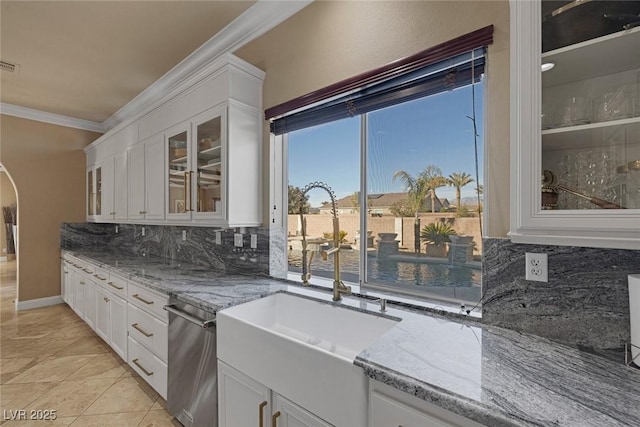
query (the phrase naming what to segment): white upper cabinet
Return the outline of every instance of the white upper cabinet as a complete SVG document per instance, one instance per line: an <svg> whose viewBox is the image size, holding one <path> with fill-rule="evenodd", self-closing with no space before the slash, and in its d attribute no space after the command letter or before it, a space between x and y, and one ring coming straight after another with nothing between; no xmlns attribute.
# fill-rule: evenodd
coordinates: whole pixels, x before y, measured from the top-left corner
<svg viewBox="0 0 640 427"><path fill-rule="evenodd" d="M128 157L128 219L153 220L164 220L164 171L163 167L164 159L163 141L161 135L149 139L135 145L129 150Z"/></svg>
<svg viewBox="0 0 640 427"><path fill-rule="evenodd" d="M224 154L226 151L226 127L226 107L217 107L171 129L165 134L167 159L167 200L166 211L168 220L221 222L225 220L223 195L226 179L223 175Z"/></svg>
<svg viewBox="0 0 640 427"><path fill-rule="evenodd" d="M97 171L94 166L87 174L87 220L107 222L135 222L159 224L173 223L224 226L256 226L262 223L261 167L262 159L262 83L265 73L232 55L224 55L200 73L181 83L160 101L137 115L138 119L111 135L107 134L86 149L87 159L96 157L88 164L104 166L98 173L102 180L109 178L101 185L102 198L98 201L96 182ZM98 203L102 213L96 214Z"/></svg>
<svg viewBox="0 0 640 427"><path fill-rule="evenodd" d="M98 193L101 194L101 213L95 220L102 222L111 222L125 220L127 219L127 153L123 152L108 157L101 162L101 191Z"/></svg>
<svg viewBox="0 0 640 427"><path fill-rule="evenodd" d="M558 2L511 1L511 199L511 238L514 242L633 249L640 248L640 27L624 28L624 17L640 13L640 3L630 2L577 2L570 7L557 9ZM542 64L552 64L554 68L541 72ZM639 8L636 12L619 9L623 7Z"/></svg>

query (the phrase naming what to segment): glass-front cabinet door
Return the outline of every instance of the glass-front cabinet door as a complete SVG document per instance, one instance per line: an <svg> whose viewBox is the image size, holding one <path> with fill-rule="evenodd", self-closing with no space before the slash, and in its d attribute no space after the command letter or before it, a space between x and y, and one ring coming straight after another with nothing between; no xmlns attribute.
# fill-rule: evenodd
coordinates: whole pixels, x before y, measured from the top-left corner
<svg viewBox="0 0 640 427"><path fill-rule="evenodd" d="M194 174L193 190L194 194L194 218L217 217L222 216L223 208L223 168L223 146L222 142L223 126L222 110L217 110L194 121L193 128L194 138L193 145L195 156L193 164Z"/></svg>
<svg viewBox="0 0 640 427"><path fill-rule="evenodd" d="M167 153L168 181L167 204L167 218L184 218L190 216L190 181L191 176L190 172L189 155L189 131L183 126L168 132L166 145Z"/></svg>
<svg viewBox="0 0 640 427"><path fill-rule="evenodd" d="M95 202L94 179L94 173L93 168L89 168L87 172L87 214L88 217L91 217L95 215Z"/></svg>
<svg viewBox="0 0 640 427"><path fill-rule="evenodd" d="M512 205L511 236L514 241L526 243L544 243L640 249L640 2L610 1L536 1L524 2L511 0L512 108Z"/></svg>
<svg viewBox="0 0 640 427"><path fill-rule="evenodd" d="M171 129L165 133L168 172L167 177L167 200L166 205L167 219L179 221L213 221L225 219L224 212L224 168L225 144L223 143L225 131L225 108L215 108L204 113Z"/></svg>

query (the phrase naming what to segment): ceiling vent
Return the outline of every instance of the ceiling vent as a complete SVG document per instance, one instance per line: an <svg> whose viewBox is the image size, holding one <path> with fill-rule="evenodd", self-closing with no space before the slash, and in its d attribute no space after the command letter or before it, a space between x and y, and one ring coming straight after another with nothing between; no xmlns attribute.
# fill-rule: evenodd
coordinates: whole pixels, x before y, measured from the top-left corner
<svg viewBox="0 0 640 427"><path fill-rule="evenodd" d="M5 61L0 61L0 70L12 73L18 73L20 69L20 65Z"/></svg>

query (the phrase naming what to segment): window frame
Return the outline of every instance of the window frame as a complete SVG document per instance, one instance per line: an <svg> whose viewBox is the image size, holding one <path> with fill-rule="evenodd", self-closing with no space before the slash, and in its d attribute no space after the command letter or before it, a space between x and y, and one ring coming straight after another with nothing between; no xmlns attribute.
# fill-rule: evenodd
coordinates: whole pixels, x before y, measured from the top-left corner
<svg viewBox="0 0 640 427"><path fill-rule="evenodd" d="M281 257L270 262L270 274L274 277L278 277L301 283L300 275L288 270L288 248L287 244L288 226L288 133L277 135L270 133L270 216L271 242L270 257ZM355 293L369 295L379 298L386 298L452 312L460 312L461 308L470 303L476 303L474 315L480 317L481 300L472 302L459 299L446 297L416 290L394 288L387 285L377 284L364 281L366 275L368 259L366 245L360 245L359 256L359 283L347 282ZM359 206L366 206L367 189L367 160L368 112L357 116L360 120L360 179ZM486 199L486 186L488 159L487 128L487 85L487 68L477 84L483 86L481 104L483 109L482 120L482 150L483 180L479 183L485 190L484 202ZM334 280L317 276L311 276L310 284L325 288L332 288ZM485 202L482 209L483 218L481 232L482 236L486 236L487 220L487 208ZM368 214L367 209L360 209L360 228L366 229Z"/></svg>

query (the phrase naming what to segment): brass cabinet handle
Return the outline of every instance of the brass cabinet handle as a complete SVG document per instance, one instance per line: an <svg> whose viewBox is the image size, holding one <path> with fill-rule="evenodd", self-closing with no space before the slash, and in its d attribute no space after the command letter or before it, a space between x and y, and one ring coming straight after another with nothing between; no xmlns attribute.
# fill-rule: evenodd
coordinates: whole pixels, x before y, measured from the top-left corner
<svg viewBox="0 0 640 427"><path fill-rule="evenodd" d="M189 191L189 211L193 212L194 210L192 204L192 198L191 200L192 193L193 192ZM189 190L191 190L192 184L192 176L194 172L193 171L189 171Z"/></svg>
<svg viewBox="0 0 640 427"><path fill-rule="evenodd" d="M145 214L148 212L146 211L139 211L139 214Z"/></svg>
<svg viewBox="0 0 640 427"><path fill-rule="evenodd" d="M185 199L186 200L188 193L187 175L186 171L183 176L184 195ZM185 203L182 213L187 212L187 207Z"/></svg>
<svg viewBox="0 0 640 427"><path fill-rule="evenodd" d="M97 274L94 274L94 277L98 278L100 280L104 280L102 281L106 280L106 278L101 276Z"/></svg>
<svg viewBox="0 0 640 427"><path fill-rule="evenodd" d="M146 370L138 361L139 359L135 358L137 359L133 359L132 362L148 376L152 376L154 372Z"/></svg>
<svg viewBox="0 0 640 427"><path fill-rule="evenodd" d="M123 287L115 285L114 283L110 281L111 282L107 282L107 284L116 289L121 290L123 289Z"/></svg>
<svg viewBox="0 0 640 427"><path fill-rule="evenodd" d="M263 401L263 402L259 404L259 427L264 427L264 409L266 406L267 405L267 401Z"/></svg>
<svg viewBox="0 0 640 427"><path fill-rule="evenodd" d="M277 419L281 414L280 410L279 412L278 410L272 417L272 426L270 427L277 427Z"/></svg>
<svg viewBox="0 0 640 427"><path fill-rule="evenodd" d="M110 302L110 299L106 297L103 297L103 299L106 303Z"/></svg>
<svg viewBox="0 0 640 427"><path fill-rule="evenodd" d="M150 305L154 303L155 302L144 299L139 296L139 294L133 294L132 297L137 299L143 302L148 305Z"/></svg>
<svg viewBox="0 0 640 427"><path fill-rule="evenodd" d="M133 328L137 330L145 336L147 337L151 337L155 334L147 332L138 325L138 323L135 323L131 325Z"/></svg>
<svg viewBox="0 0 640 427"><path fill-rule="evenodd" d="M84 272L89 274L93 274L93 271L89 270L85 268L83 268L83 270Z"/></svg>
<svg viewBox="0 0 640 427"><path fill-rule="evenodd" d="M86 283L83 281L78 282L82 285L83 285Z"/></svg>

